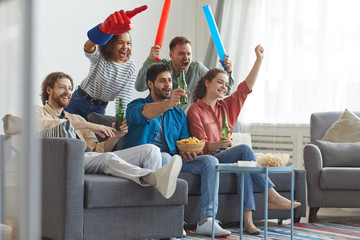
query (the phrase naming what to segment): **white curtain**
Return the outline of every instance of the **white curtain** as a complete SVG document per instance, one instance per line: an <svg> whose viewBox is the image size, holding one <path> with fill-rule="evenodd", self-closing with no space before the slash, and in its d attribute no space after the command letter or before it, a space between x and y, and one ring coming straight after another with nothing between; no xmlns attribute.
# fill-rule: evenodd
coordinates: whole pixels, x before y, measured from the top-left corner
<svg viewBox="0 0 360 240"><path fill-rule="evenodd" d="M258 43L265 47L265 56L256 85L247 100L246 105L240 116L241 124L252 123L296 123L308 123L311 112L326 111L343 111L346 107L353 111L360 110L359 92L360 88L360 70L358 58L360 53L360 24L359 17L360 1L354 0L240 0L238 1L223 1L223 9L221 25L221 35L226 51L233 60L234 69L233 74L236 84L244 80L251 68L255 60L254 48Z"/></svg>

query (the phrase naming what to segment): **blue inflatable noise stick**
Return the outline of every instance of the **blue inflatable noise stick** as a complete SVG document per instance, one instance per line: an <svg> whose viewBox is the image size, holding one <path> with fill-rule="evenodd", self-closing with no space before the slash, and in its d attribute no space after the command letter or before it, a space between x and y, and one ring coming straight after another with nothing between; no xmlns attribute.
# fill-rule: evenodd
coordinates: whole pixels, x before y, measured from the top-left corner
<svg viewBox="0 0 360 240"><path fill-rule="evenodd" d="M227 57L224 56L225 52L219 32L216 24L211 10L209 5L205 5L207 6L202 6L211 34L216 48L223 67L226 71L227 69L224 65L223 60L227 58Z"/></svg>

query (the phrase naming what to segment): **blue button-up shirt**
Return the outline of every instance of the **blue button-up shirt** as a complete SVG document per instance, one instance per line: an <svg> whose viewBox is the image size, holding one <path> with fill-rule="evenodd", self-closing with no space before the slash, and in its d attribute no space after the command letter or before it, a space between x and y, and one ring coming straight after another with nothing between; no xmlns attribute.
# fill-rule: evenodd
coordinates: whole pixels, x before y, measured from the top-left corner
<svg viewBox="0 0 360 240"><path fill-rule="evenodd" d="M154 102L153 101L150 94L147 98L141 98L133 100L132 102L128 104L126 113L126 117L128 128L128 132L125 136L125 143L124 148L127 148L144 144L153 143L154 140L160 129L161 116L153 119L148 119L142 114L143 108L146 104ZM166 141L171 155L175 154L177 148L176 143L179 140L189 138L188 125L186 116L183 110L178 107L174 107L164 112L164 132Z"/></svg>

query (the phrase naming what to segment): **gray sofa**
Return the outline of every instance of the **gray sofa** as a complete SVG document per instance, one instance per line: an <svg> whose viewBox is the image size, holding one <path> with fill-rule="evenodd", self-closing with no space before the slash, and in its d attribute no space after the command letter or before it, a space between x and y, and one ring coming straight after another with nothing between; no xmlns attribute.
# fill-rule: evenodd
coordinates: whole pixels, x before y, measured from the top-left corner
<svg viewBox="0 0 360 240"><path fill-rule="evenodd" d="M43 138L42 143L42 233L43 239L65 240L95 240L104 239L108 240L129 239L168 238L182 236L184 207L187 203L187 182L181 179L177 180L177 188L173 196L169 199L164 199L154 187L142 187L131 181L124 179L102 174L84 174L84 144L78 139Z"/></svg>
<svg viewBox="0 0 360 240"><path fill-rule="evenodd" d="M233 174L220 174L219 199L219 203L217 219L223 223L238 222L240 221L240 213L239 200L237 194L235 175ZM188 184L188 203L185 207L184 220L188 227L192 227L199 221L200 203L200 177L201 176L189 173L180 173L179 178L186 180ZM294 214L295 221L299 222L301 217L306 217L306 171L302 169L295 169L295 189L294 198L302 204L299 208L295 209ZM290 199L290 173L276 173L268 175L276 186L276 190L282 195ZM254 212L253 217L256 220L264 219L264 194L260 192L256 186L254 186L256 208L258 209ZM96 113L93 113L88 116L88 121L96 123L110 126L115 119L114 117L101 115ZM290 211L280 210L270 210L268 217L270 219L279 219L280 223L284 219L289 219L291 215ZM121 149L123 144L120 140L115 149ZM100 141L105 140L98 137Z"/></svg>
<svg viewBox="0 0 360 240"><path fill-rule="evenodd" d="M218 213L216 218L223 223L238 222L240 221L240 206L236 186L236 179L234 174L222 173L220 175L219 198ZM184 220L190 226L195 225L199 220L200 198L200 177L201 176L189 173L180 173L179 177L187 181L188 183L188 203L185 207ZM295 222L299 222L301 217L306 217L306 171L302 169L295 169L295 184L294 199L302 203L302 205L294 210L294 218ZM277 173L275 174L269 174L270 179L274 182L276 190L282 195L290 199L290 189L291 173ZM264 219L264 194L260 192L254 184L254 193L256 205L256 210L253 214L254 221ZM288 219L292 216L289 210L269 210L268 219L278 219L280 224L283 219Z"/></svg>
<svg viewBox="0 0 360 240"><path fill-rule="evenodd" d="M172 198L166 200L153 188L143 188L128 180L101 174L84 174L83 157L83 144L80 140L72 139L44 138L42 144L42 232L44 239L139 239L160 238L181 237L183 221L190 226L197 223L199 219L200 187L200 176L187 173L181 173L175 194ZM219 210L217 218L224 223L239 221L239 207L234 174L221 174L219 194ZM295 179L295 199L301 202L302 206L295 210L295 218L298 222L305 215L305 170L296 170ZM284 196L290 197L290 174L276 174L270 176L276 185L276 189ZM256 191L255 195L257 210L254 215L254 219L263 219L263 194ZM290 218L290 211L278 210L270 210L268 218L281 219Z"/></svg>
<svg viewBox="0 0 360 240"><path fill-rule="evenodd" d="M360 184L359 180L360 172L360 143L333 143L322 141L318 141L323 138L326 132L339 118L343 112L320 112L311 114L310 125L310 130L311 144L306 145L304 149L304 161L307 172L308 202L309 208L309 222L315 222L317 211L321 208L360 208ZM360 112L355 112L356 116L360 116Z"/></svg>

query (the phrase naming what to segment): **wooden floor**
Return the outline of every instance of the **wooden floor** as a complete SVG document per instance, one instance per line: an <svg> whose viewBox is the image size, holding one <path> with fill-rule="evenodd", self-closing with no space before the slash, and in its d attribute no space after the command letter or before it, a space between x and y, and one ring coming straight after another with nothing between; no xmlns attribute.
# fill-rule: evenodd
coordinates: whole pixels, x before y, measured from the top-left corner
<svg viewBox="0 0 360 240"><path fill-rule="evenodd" d="M338 223L359 223L360 225L360 208L348 208L344 209L340 208L320 208L317 214L316 221L316 223L325 223L329 222ZM309 210L308 206L306 212L307 216L306 217L302 217L300 222L303 223L308 223L308 218ZM285 224L290 224L290 220L286 220L282 222ZM277 220L269 220L272 221L277 222Z"/></svg>
<svg viewBox="0 0 360 240"><path fill-rule="evenodd" d="M360 223L360 209L358 208L343 208L345 209L339 208L320 208L317 214L316 222L322 223L329 222L353 222ZM308 222L308 219L304 219L304 222ZM307 213L308 215L308 211L307 209Z"/></svg>

